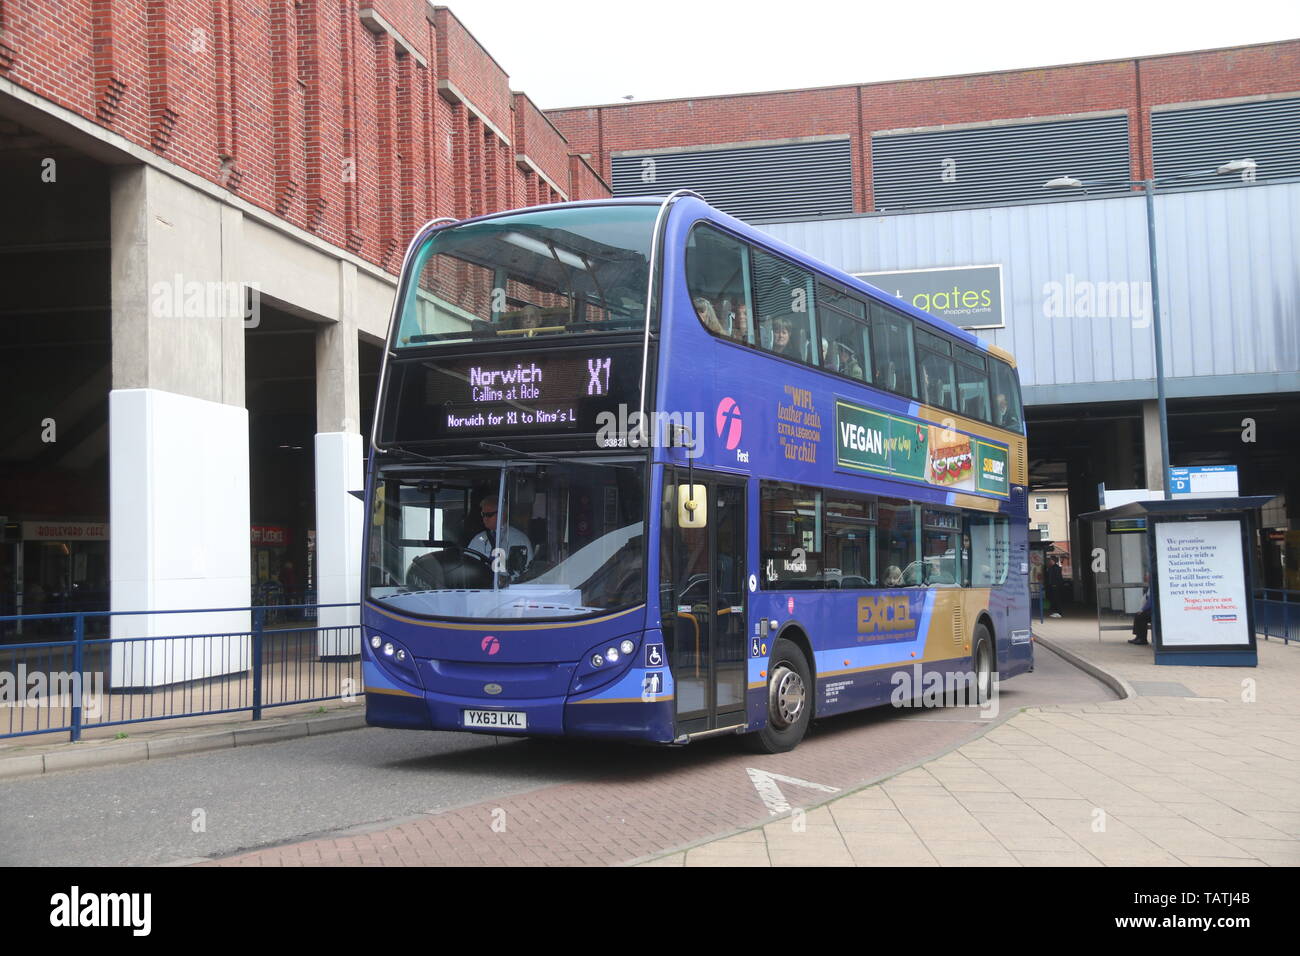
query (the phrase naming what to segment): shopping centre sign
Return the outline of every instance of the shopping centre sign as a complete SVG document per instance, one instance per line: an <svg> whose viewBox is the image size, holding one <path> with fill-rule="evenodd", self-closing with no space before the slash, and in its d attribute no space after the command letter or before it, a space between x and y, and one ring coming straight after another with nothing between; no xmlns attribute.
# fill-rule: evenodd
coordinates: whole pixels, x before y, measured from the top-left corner
<svg viewBox="0 0 1300 956"><path fill-rule="evenodd" d="M1002 328L1004 324L1001 265L988 265L863 273L855 273L864 281L931 314L967 329Z"/></svg>

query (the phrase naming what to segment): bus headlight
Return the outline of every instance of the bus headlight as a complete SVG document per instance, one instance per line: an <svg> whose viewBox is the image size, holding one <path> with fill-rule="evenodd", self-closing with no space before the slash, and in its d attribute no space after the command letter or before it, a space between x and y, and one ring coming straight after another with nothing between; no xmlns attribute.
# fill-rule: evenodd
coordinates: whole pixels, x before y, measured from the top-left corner
<svg viewBox="0 0 1300 956"><path fill-rule="evenodd" d="M605 655L606 659L611 663L617 662L619 659L619 653L617 649L611 646L606 650Z"/></svg>
<svg viewBox="0 0 1300 956"><path fill-rule="evenodd" d="M383 652L385 655L390 657L394 655L395 649L393 644L390 642L384 645Z"/></svg>
<svg viewBox="0 0 1300 956"><path fill-rule="evenodd" d="M373 634L370 640L371 647L378 650L383 642L382 637L378 634Z"/></svg>
<svg viewBox="0 0 1300 956"><path fill-rule="evenodd" d="M629 655L635 650L635 643L629 639L625 639L620 643L619 648L622 654Z"/></svg>
<svg viewBox="0 0 1300 956"><path fill-rule="evenodd" d="M592 656L591 661L592 668L600 668L604 663L604 659L601 654L597 653Z"/></svg>

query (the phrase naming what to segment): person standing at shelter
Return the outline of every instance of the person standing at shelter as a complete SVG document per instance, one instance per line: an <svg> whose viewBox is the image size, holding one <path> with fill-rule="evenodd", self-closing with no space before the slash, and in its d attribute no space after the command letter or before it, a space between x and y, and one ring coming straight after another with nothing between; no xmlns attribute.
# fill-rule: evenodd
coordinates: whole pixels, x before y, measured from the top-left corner
<svg viewBox="0 0 1300 956"><path fill-rule="evenodd" d="M1144 602L1134 620L1133 629L1134 638L1127 643L1140 646L1148 644L1148 630L1150 626L1152 605L1149 584L1149 576L1144 575L1144 584L1148 586L1144 591Z"/></svg>
<svg viewBox="0 0 1300 956"><path fill-rule="evenodd" d="M1050 618L1061 618L1060 610L1063 604L1064 587L1063 572L1057 556L1049 556L1045 579L1045 592L1051 609Z"/></svg>

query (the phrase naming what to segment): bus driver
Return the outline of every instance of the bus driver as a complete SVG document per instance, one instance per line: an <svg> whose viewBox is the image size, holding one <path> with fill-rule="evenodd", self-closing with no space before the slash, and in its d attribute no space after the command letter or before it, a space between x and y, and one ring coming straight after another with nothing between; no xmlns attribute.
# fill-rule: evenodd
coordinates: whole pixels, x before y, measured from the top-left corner
<svg viewBox="0 0 1300 956"><path fill-rule="evenodd" d="M482 498L480 505L480 512L486 529L478 533L469 543L468 549L481 555L488 560L492 559L493 551L498 547L503 548L508 562L511 550L522 546L525 550L524 568L532 561L534 549L527 535L507 523L503 534L498 531L498 500L496 495L489 495Z"/></svg>

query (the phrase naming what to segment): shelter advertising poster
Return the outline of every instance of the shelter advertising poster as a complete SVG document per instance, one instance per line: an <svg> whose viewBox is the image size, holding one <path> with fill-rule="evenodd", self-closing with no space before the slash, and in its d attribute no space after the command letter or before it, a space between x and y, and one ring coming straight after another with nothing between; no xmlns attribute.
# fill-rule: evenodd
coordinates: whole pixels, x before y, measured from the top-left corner
<svg viewBox="0 0 1300 956"><path fill-rule="evenodd" d="M1161 644L1166 647L1245 645L1250 643L1243 564L1240 522L1232 520L1190 522L1172 521L1158 522L1155 528Z"/></svg>

